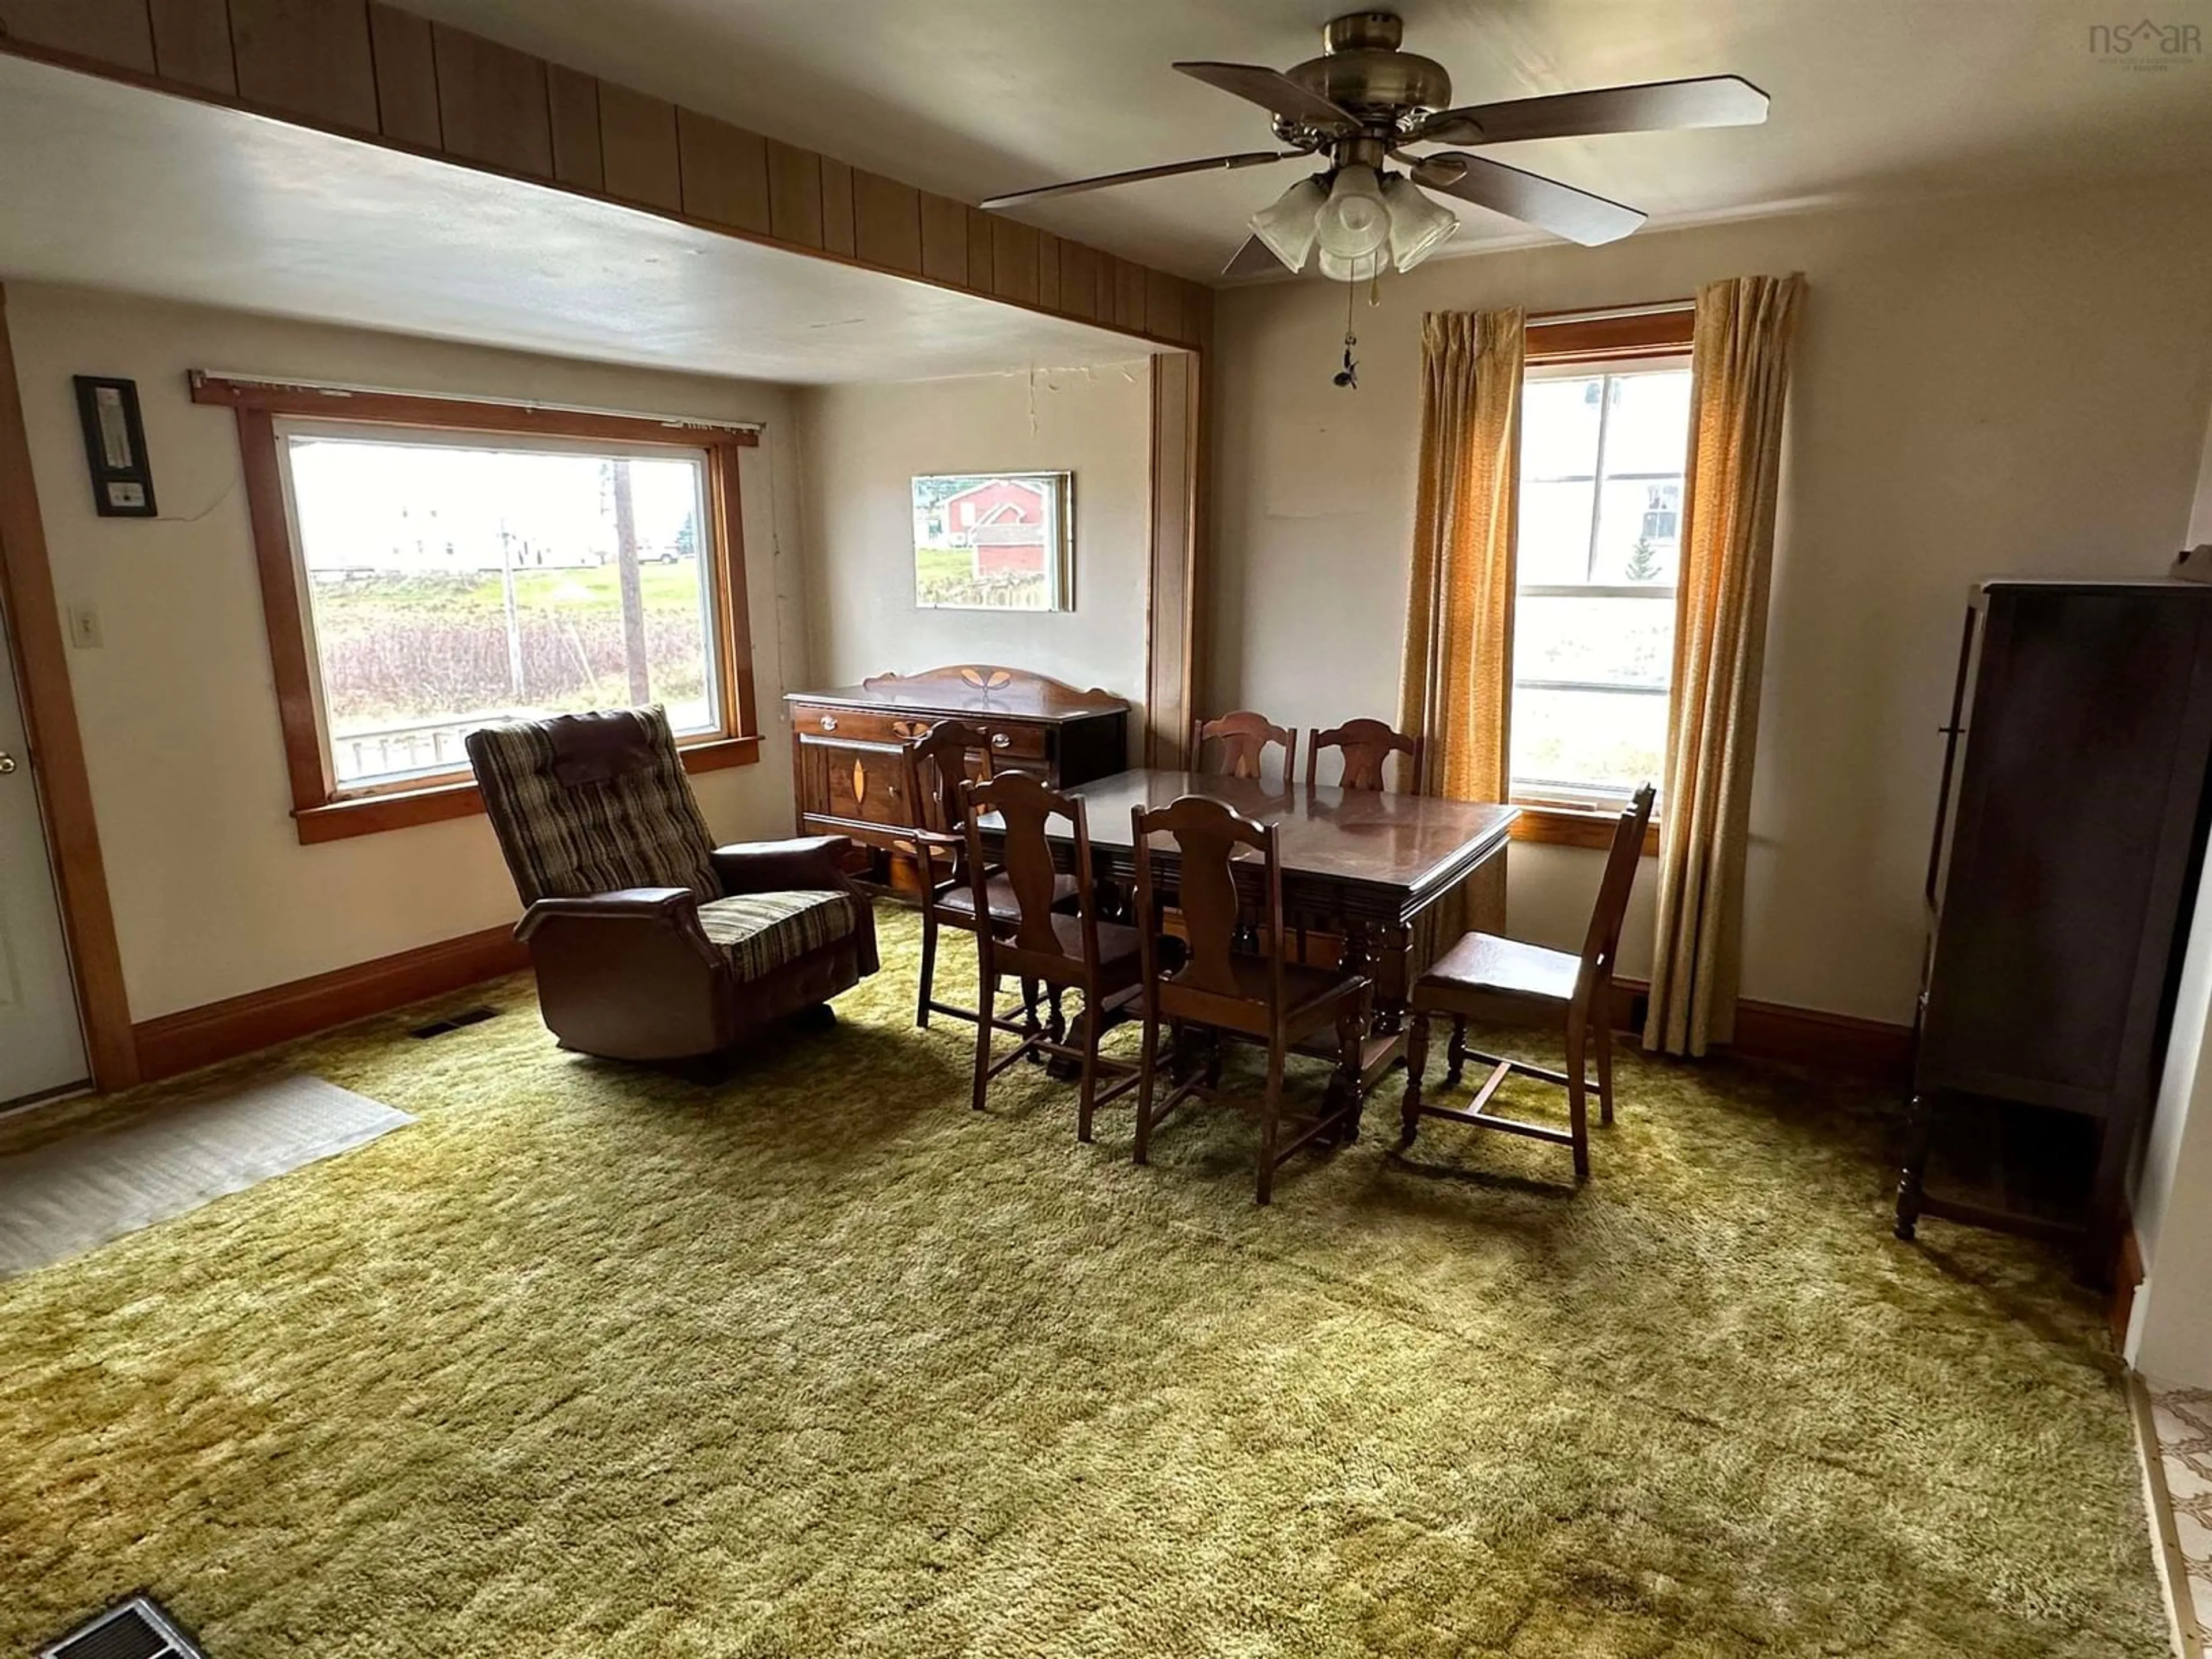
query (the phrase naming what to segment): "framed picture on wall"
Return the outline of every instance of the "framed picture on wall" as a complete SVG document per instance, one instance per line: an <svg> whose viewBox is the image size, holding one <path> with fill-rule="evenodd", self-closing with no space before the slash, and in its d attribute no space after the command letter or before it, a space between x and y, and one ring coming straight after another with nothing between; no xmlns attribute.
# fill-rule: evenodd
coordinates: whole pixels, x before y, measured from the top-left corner
<svg viewBox="0 0 2212 1659"><path fill-rule="evenodd" d="M921 475L911 481L916 608L1045 611L1073 610L1072 472L1063 471Z"/></svg>

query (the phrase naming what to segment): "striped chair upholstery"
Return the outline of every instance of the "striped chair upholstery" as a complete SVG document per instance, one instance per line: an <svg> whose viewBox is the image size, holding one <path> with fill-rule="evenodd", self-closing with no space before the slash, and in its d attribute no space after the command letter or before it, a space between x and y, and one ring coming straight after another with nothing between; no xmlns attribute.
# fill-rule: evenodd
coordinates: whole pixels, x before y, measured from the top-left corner
<svg viewBox="0 0 2212 1659"><path fill-rule="evenodd" d="M656 706L486 726L467 735L466 748L507 863L526 905L544 898L580 897L629 888L689 888L697 897L700 930L727 954L739 980L753 981L854 932L860 908L847 892L807 890L724 895L711 863L712 839L690 790L664 709Z"/></svg>
<svg viewBox="0 0 2212 1659"><path fill-rule="evenodd" d="M544 897L579 897L628 888L685 886L706 902L720 896L709 858L713 841L691 793L665 711L657 706L485 726L467 735L465 746L507 866L526 906Z"/></svg>
<svg viewBox="0 0 2212 1659"><path fill-rule="evenodd" d="M852 933L858 921L858 907L851 896L844 893L804 890L799 890L740 894L701 905L698 917L707 938L726 951L740 979L762 979L781 966Z"/></svg>

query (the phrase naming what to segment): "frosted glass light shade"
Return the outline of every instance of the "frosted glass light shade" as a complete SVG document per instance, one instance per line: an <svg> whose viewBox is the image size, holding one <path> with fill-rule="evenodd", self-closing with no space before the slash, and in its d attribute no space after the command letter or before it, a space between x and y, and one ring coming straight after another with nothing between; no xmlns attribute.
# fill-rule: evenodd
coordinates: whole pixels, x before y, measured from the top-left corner
<svg viewBox="0 0 2212 1659"><path fill-rule="evenodd" d="M1391 175L1382 182L1382 197L1388 212L1389 250L1395 268L1402 273L1421 262L1458 228L1460 221L1451 210L1425 194L1411 179Z"/></svg>
<svg viewBox="0 0 2212 1659"><path fill-rule="evenodd" d="M1307 177L1291 185L1277 201L1254 216L1249 222L1249 228L1288 270L1302 270L1316 241L1317 216L1328 198L1317 178Z"/></svg>
<svg viewBox="0 0 2212 1659"><path fill-rule="evenodd" d="M1323 251L1344 260L1357 260L1374 254L1384 247L1389 237L1390 220L1376 170L1370 167L1348 166L1338 169L1326 200L1317 216L1317 239Z"/></svg>
<svg viewBox="0 0 2212 1659"><path fill-rule="evenodd" d="M1387 251L1380 248L1371 254L1349 258L1337 256L1324 245L1318 252L1318 265L1321 274L1328 279L1340 282L1354 283L1378 276L1389 264Z"/></svg>

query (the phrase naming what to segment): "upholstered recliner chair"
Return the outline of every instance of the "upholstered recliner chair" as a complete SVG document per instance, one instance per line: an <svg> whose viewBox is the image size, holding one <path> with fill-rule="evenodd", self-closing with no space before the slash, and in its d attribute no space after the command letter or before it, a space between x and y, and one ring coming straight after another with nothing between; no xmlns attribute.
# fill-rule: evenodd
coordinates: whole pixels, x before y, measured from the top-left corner
<svg viewBox="0 0 2212 1659"><path fill-rule="evenodd" d="M714 848L688 783L665 712L657 706L493 726L470 733L465 746L489 817L526 912L516 933L530 946L544 1019L564 1048L605 1057L648 1061L694 1058L732 1047L775 1020L823 1004L878 967L872 909L842 868L852 843L836 836Z"/></svg>

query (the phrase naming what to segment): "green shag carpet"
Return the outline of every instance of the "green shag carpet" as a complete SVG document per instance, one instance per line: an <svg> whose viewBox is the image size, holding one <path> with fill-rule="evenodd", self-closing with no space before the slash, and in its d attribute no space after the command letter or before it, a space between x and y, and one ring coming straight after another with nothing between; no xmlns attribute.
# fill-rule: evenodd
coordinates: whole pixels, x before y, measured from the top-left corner
<svg viewBox="0 0 2212 1659"><path fill-rule="evenodd" d="M1394 1079L1358 1146L1294 1164L1267 1210L1251 1204L1249 1123L1201 1107L1170 1121L1151 1168L1130 1164L1127 1109L1104 1109L1097 1145L1074 1141L1073 1093L1024 1066L971 1114L969 1027L913 1028L914 924L884 908L885 971L841 1001L841 1028L789 1034L716 1088L559 1053L518 980L495 990L504 1017L422 1042L394 1015L274 1057L418 1115L419 1124L0 1289L0 1650L18 1654L125 1591L149 1588L199 1632L214 1659L425 1656L2160 1656L2167 1651L2122 1393L2090 1299L2033 1248L1932 1224L1919 1249L1887 1236L1893 1101L1793 1075L1624 1062L1620 1122L1598 1133L1593 1182L1572 1190L1564 1151L1436 1123L1398 1158ZM187 1092L173 1087L0 1127L0 1150Z"/></svg>

